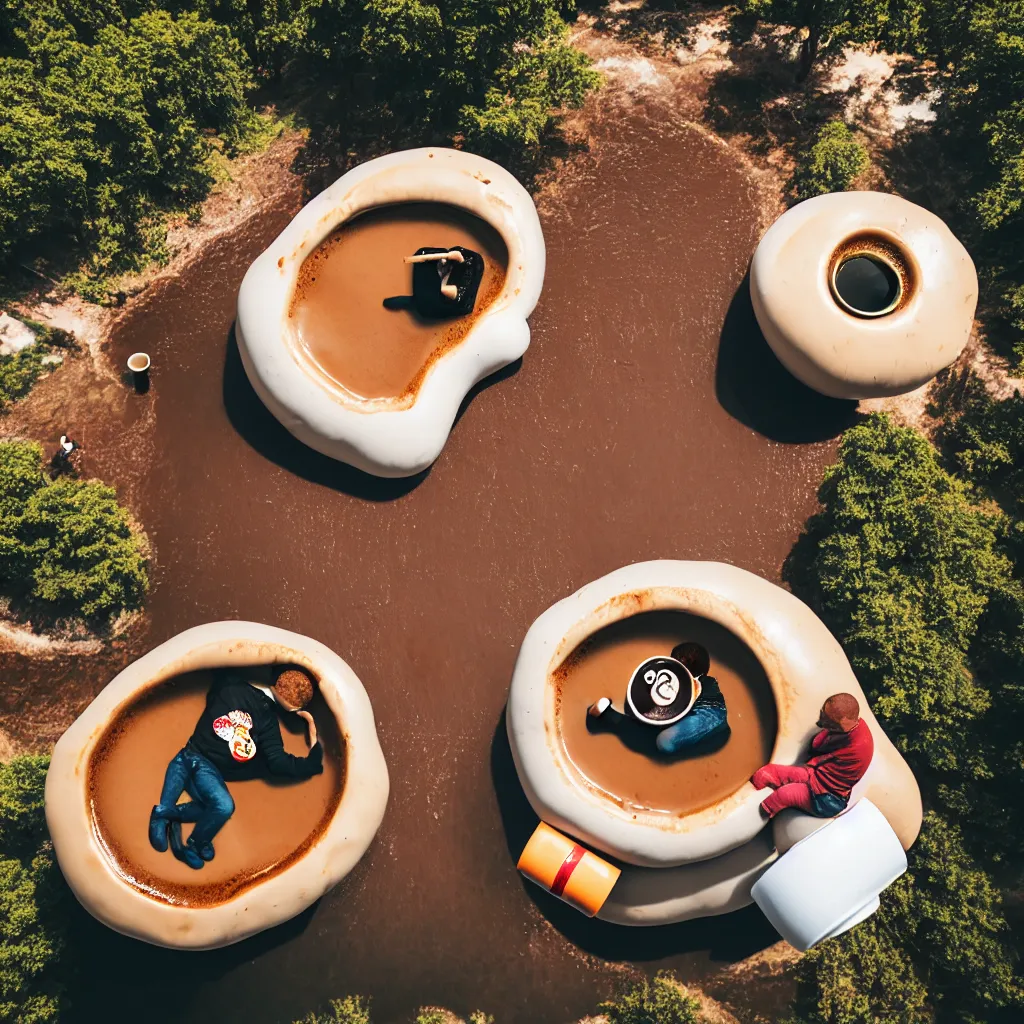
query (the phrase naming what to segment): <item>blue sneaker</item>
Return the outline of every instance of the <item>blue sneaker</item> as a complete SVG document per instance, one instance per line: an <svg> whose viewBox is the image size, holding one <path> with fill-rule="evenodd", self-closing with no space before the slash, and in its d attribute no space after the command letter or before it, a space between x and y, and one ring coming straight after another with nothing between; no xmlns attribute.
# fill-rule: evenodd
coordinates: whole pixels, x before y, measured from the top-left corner
<svg viewBox="0 0 1024 1024"><path fill-rule="evenodd" d="M157 814L158 807L154 805L149 821L149 840L153 848L158 852L166 852L168 848L168 831L170 823L167 819Z"/></svg>
<svg viewBox="0 0 1024 1024"><path fill-rule="evenodd" d="M190 837L186 845L200 856L204 862L208 862L214 860L215 852L214 848L211 842L199 843L194 843Z"/></svg>
<svg viewBox="0 0 1024 1024"><path fill-rule="evenodd" d="M204 865L204 861L190 845L182 842L180 822L172 822L170 831L172 851L175 857L195 870L201 869Z"/></svg>

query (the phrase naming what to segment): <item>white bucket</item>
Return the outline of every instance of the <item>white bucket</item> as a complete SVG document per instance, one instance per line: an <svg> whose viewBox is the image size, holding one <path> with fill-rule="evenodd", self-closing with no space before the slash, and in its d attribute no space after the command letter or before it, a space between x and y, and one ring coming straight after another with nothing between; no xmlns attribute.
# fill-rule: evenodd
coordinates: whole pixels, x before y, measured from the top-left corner
<svg viewBox="0 0 1024 1024"><path fill-rule="evenodd" d="M134 373L143 373L149 369L151 365L151 360L149 354L142 352L137 352L128 357L127 364L128 369Z"/></svg>

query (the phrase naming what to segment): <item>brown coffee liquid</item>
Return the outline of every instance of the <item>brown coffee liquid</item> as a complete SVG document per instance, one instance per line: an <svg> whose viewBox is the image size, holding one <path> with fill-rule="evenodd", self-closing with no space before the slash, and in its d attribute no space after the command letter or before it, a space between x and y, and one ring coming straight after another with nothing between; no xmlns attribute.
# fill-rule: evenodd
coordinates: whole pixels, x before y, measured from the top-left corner
<svg viewBox="0 0 1024 1024"><path fill-rule="evenodd" d="M661 611L637 614L602 629L579 646L555 672L557 735L570 761L588 782L628 809L682 816L702 810L735 793L770 757L777 733L777 711L767 675L751 650L730 631L706 619L680 612ZM675 645L687 639L705 645L711 656L711 675L717 679L726 702L731 733L723 746L712 752L669 759L629 748L614 732L590 732L587 723L587 707L604 695L623 711L626 688L634 671L647 657L669 654ZM657 727L635 724L633 732L650 730L652 749Z"/></svg>
<svg viewBox="0 0 1024 1024"><path fill-rule="evenodd" d="M216 857L197 871L176 860L170 851L160 854L148 842L148 823L151 810L158 803L168 763L189 739L203 710L213 674L205 671L183 674L165 682L129 706L104 732L90 760L88 790L95 830L122 877L140 891L160 901L187 906L221 903L296 862L326 827L336 811L344 785L344 743L335 720L318 692L310 707L324 751L324 773L307 780L282 782L258 780L226 783L235 803L235 812L213 841ZM285 750L300 757L308 752L304 722L290 715L280 723ZM182 824L185 840L194 826ZM177 802L188 801L187 792Z"/></svg>
<svg viewBox="0 0 1024 1024"><path fill-rule="evenodd" d="M428 368L466 335L476 320L503 291L509 254L499 233L486 222L457 207L439 203L412 203L384 207L364 213L333 232L302 262L289 314L300 348L321 372L359 399L400 398L415 393ZM381 304L386 297L412 296L412 265L403 262L423 246L462 246L480 253L486 266L472 314L449 320L424 320L411 310L387 310Z"/></svg>

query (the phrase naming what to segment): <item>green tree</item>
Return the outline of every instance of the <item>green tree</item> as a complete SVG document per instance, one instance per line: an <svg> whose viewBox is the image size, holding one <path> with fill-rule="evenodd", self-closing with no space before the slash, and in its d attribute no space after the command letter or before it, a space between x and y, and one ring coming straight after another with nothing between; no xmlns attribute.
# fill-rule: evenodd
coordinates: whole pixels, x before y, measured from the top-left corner
<svg viewBox="0 0 1024 1024"><path fill-rule="evenodd" d="M360 996L348 996L342 999L332 1000L330 1012L326 1014L311 1013L294 1024L372 1024L370 1013L370 1001Z"/></svg>
<svg viewBox="0 0 1024 1024"><path fill-rule="evenodd" d="M976 744L965 728L983 715L990 705L989 691L969 672L967 653L992 593L1011 577L1011 563L996 547L1001 518L991 510L972 505L966 486L943 469L936 450L916 432L895 426L887 417L874 416L845 434L838 463L828 468L818 495L824 510L809 522L807 532L788 562L786 574L794 589L820 613L845 649L876 710L895 734L903 752L915 755L915 769L927 765L936 781L964 773L980 779L987 775Z"/></svg>
<svg viewBox="0 0 1024 1024"><path fill-rule="evenodd" d="M66 895L48 839L43 812L43 790L49 758L37 756L18 757L5 764L0 763L0 1019L15 1024L47 1024L59 1021L65 1000L61 966L66 940L54 924Z"/></svg>
<svg viewBox="0 0 1024 1024"><path fill-rule="evenodd" d="M10 595L24 598L56 614L73 614L100 621L141 606L148 584L144 545L112 488L99 483L65 479L48 482L42 472L42 450L37 444L12 441L0 443L0 583Z"/></svg>
<svg viewBox="0 0 1024 1024"><path fill-rule="evenodd" d="M794 175L793 189L798 199L804 199L825 193L849 190L854 179L868 167L869 159L866 150L856 139L848 125L837 120L826 123L819 128L813 145L800 162Z"/></svg>
<svg viewBox="0 0 1024 1024"><path fill-rule="evenodd" d="M768 24L788 27L799 41L797 80L803 82L824 55L832 53L851 43L872 41L892 45L898 52L914 47L920 35L920 20L926 8L925 0L742 0L739 10L749 19L755 19Z"/></svg>
<svg viewBox="0 0 1024 1024"><path fill-rule="evenodd" d="M538 157L540 146L556 125L555 108L577 106L600 79L586 57L568 45L558 0L516 0L499 6L480 0L433 3L416 0L303 0L295 34L314 81L327 84L331 103L327 116L340 124L343 135L362 119L372 125L376 135L384 124L390 137L437 144L460 138L470 147L514 165L525 166Z"/></svg>
<svg viewBox="0 0 1024 1024"><path fill-rule="evenodd" d="M999 1009L1024 1005L1016 976L1017 950L1004 921L998 880L1019 884L1018 854L1024 831L1013 810L1024 774L1020 740L1013 735L1021 706L1018 670L1007 678L999 670L998 651L1024 653L1018 570L1008 541L1015 522L972 482L960 479L944 467L938 451L919 434L875 415L845 434L837 464L828 469L818 496L823 506L788 560L786 574L795 592L814 607L842 644L884 728L908 759L930 808L920 838L909 854L909 874L885 894L882 909L868 922L815 950L803 962L796 1020L816 1024L868 1024L877 1020L905 1024L983 1024ZM964 432L961 453L979 451L990 437ZM982 465L968 456L960 465Z"/></svg>
<svg viewBox="0 0 1024 1024"><path fill-rule="evenodd" d="M92 277L134 268L144 255L161 251L161 211L192 205L205 196L213 180L206 165L214 144L209 133L219 133L230 148L254 123L246 98L249 81L245 54L227 29L187 12L176 18L161 9L138 13L115 5L66 4L57 0L9 1L0 12L0 242L0 260L9 259L49 235L87 251Z"/></svg>
<svg viewBox="0 0 1024 1024"><path fill-rule="evenodd" d="M945 796L963 820L987 820L989 852L1012 888L1024 884L1024 868L1016 854L1024 834L1014 808L1024 755L1024 742L1014 724L1024 709L1024 599L1024 397L1015 395L997 402L977 378L969 378L954 405L947 402L943 410L945 425L939 439L951 467L972 484L978 502L986 501L1005 510L1002 544L1013 563L1013 574L992 596L971 652L973 669L987 681L992 694L993 711L986 722L985 748L993 779L977 793L946 789Z"/></svg>
<svg viewBox="0 0 1024 1024"><path fill-rule="evenodd" d="M662 971L651 981L644 979L629 986L616 999L600 1004L599 1010L607 1019L610 1024L699 1024L700 1002L685 994L672 974Z"/></svg>
<svg viewBox="0 0 1024 1024"><path fill-rule="evenodd" d="M951 151L961 155L960 162L967 176L967 188L974 191L972 207L981 231L978 241L989 288L999 297L990 304L1008 328L1012 339L1010 347L1019 367L1024 367L1024 97L1024 5L1017 0L991 0L967 6L971 15L963 21L962 37L946 70L942 127L951 134Z"/></svg>
<svg viewBox="0 0 1024 1024"><path fill-rule="evenodd" d="M299 0L168 0L160 5L175 14L193 13L204 19L229 28L233 36L242 45L255 72L262 78L277 78L299 38L294 20L300 6Z"/></svg>

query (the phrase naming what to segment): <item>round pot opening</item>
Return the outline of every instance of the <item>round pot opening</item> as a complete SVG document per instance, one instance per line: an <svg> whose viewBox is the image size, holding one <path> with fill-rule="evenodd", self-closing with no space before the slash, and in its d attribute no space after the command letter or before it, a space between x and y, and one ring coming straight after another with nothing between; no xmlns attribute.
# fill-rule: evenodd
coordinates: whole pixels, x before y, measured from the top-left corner
<svg viewBox="0 0 1024 1024"><path fill-rule="evenodd" d="M906 304L914 290L914 277L909 260L899 247L887 239L873 235L861 235L846 242L833 253L829 268L829 285L834 300L845 312L858 318L873 319L891 314Z"/></svg>
<svg viewBox="0 0 1024 1024"><path fill-rule="evenodd" d="M356 402L411 403L433 363L464 340L473 326L501 296L505 286L509 260L506 242L495 226L461 207L445 201L413 201L380 206L360 213L339 223L301 263L288 307L290 345L302 364ZM464 248L482 255L484 268L471 313L441 318L424 317L417 309L413 297L416 268L404 261L422 248Z"/></svg>
<svg viewBox="0 0 1024 1024"><path fill-rule="evenodd" d="M585 639L548 675L548 686L554 688L554 739L560 766L590 791L603 796L626 812L650 814L667 821L701 811L731 797L761 765L769 761L778 737L778 717L773 690L764 668L752 649L734 633L710 619L681 610L669 608L636 613L599 628ZM668 757L655 750L659 730L632 717L626 692L634 674L650 660L667 663L676 644L693 640L706 648L711 658L711 674L718 682L727 705L729 728L683 756ZM588 718L587 708L601 697L608 697L632 719L621 724Z"/></svg>
<svg viewBox="0 0 1024 1024"><path fill-rule="evenodd" d="M343 730L319 691L309 706L324 748L324 772L300 783L260 778L227 782L236 810L213 842L218 856L198 872L176 859L170 850L160 854L150 846L146 827L150 810L160 797L168 764L187 741L203 711L214 678L212 670L196 670L170 677L133 696L107 723L87 762L86 795L92 828L111 870L128 886L158 902L187 907L206 907L221 904L295 864L324 833L336 814L345 785L347 752ZM294 714L280 718L285 751L301 757L307 752L305 725ZM192 796L184 791L175 802L185 804ZM184 823L182 838L187 840L191 825Z"/></svg>
<svg viewBox="0 0 1024 1024"><path fill-rule="evenodd" d="M127 363L129 370L135 373L141 373L149 369L151 364L150 356L146 353L138 352L133 354L128 358Z"/></svg>

